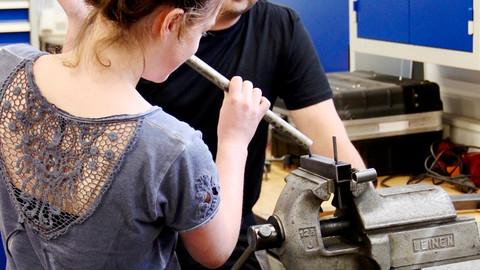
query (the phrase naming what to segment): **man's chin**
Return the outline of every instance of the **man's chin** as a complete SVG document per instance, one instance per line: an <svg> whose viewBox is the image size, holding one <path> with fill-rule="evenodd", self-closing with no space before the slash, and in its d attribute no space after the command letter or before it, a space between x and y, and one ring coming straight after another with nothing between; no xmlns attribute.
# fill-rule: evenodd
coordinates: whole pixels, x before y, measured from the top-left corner
<svg viewBox="0 0 480 270"><path fill-rule="evenodd" d="M228 16L237 16L241 15L250 9L257 1L234 0L233 0L227 4L226 2L221 12Z"/></svg>
<svg viewBox="0 0 480 270"><path fill-rule="evenodd" d="M161 77L157 75L158 76L151 76L145 75L144 74L143 79L156 83L162 83L166 81L169 77L170 74L168 74L166 75Z"/></svg>

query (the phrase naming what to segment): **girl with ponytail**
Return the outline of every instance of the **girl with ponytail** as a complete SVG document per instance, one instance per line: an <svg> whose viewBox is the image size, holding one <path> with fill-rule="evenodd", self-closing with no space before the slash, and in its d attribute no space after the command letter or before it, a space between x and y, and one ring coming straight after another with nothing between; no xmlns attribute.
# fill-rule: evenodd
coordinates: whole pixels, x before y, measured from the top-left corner
<svg viewBox="0 0 480 270"><path fill-rule="evenodd" d="M196 52L201 35L213 25L222 0L59 0L70 16L85 18L74 33L70 32L62 54L50 55L25 45L9 45L0 49L0 229L7 256L7 269L179 269L174 250L178 236L182 237L188 251L201 264L213 268L222 265L234 248L239 231L241 212L244 169L248 145L259 123L270 104L252 84L236 76L232 79L219 116L218 133L218 148L215 162L202 140L200 132L145 101L134 88L141 77L161 83L180 65Z"/></svg>

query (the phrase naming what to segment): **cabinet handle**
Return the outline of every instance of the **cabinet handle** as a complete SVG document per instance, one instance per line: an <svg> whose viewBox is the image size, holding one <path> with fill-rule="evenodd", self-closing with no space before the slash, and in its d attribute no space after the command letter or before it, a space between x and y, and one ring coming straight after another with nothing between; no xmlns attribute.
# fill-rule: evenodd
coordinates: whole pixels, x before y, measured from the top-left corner
<svg viewBox="0 0 480 270"><path fill-rule="evenodd" d="M359 3L361 1L357 0L352 0L353 10L355 14L355 22L358 23L358 19Z"/></svg>
<svg viewBox="0 0 480 270"><path fill-rule="evenodd" d="M474 11L473 7L469 7L468 10L468 21L467 23L468 35L472 36L474 33Z"/></svg>
<svg viewBox="0 0 480 270"><path fill-rule="evenodd" d="M358 12L359 6L359 1L357 0L353 0L353 11Z"/></svg>
<svg viewBox="0 0 480 270"><path fill-rule="evenodd" d="M468 35L472 36L474 33L474 22L470 20L468 22Z"/></svg>

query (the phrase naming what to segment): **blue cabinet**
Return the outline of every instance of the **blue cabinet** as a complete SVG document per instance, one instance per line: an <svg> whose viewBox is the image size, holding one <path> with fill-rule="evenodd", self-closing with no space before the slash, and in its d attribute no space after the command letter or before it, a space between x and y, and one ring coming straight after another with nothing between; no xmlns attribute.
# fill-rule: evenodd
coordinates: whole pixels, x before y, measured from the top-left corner
<svg viewBox="0 0 480 270"><path fill-rule="evenodd" d="M9 33L0 33L0 46L2 45L18 43L30 43L30 33L28 32L15 32L11 33L7 32Z"/></svg>
<svg viewBox="0 0 480 270"><path fill-rule="evenodd" d="M353 8L356 13L357 35L360 38L394 42L453 50L473 52L473 0L357 0L353 0ZM471 24L470 30L468 25Z"/></svg>
<svg viewBox="0 0 480 270"><path fill-rule="evenodd" d="M472 11L480 11L480 0L349 0L350 58L351 68L356 69L356 57L358 53L370 54L441 65L467 69L480 70L480 13Z"/></svg>
<svg viewBox="0 0 480 270"><path fill-rule="evenodd" d="M408 43L410 39L410 27L409 20L410 8L409 4L410 0L358 0L355 4L355 9L357 13L358 36L364 38L388 41L397 42Z"/></svg>
<svg viewBox="0 0 480 270"><path fill-rule="evenodd" d="M349 68L349 41L348 0L272 0L272 2L290 7L298 12L313 41L323 66L327 72L342 71L347 71Z"/></svg>
<svg viewBox="0 0 480 270"><path fill-rule="evenodd" d="M28 21L29 17L28 15L29 13L28 9L0 9L0 21Z"/></svg>
<svg viewBox="0 0 480 270"><path fill-rule="evenodd" d="M473 0L413 0L410 2L411 12L411 44L448 49L466 51L472 52L473 48L473 33L469 33L468 24L473 21Z"/></svg>
<svg viewBox="0 0 480 270"><path fill-rule="evenodd" d="M31 43L31 29L29 13L30 1L22 0L4 0L0 2L0 46L15 43Z"/></svg>

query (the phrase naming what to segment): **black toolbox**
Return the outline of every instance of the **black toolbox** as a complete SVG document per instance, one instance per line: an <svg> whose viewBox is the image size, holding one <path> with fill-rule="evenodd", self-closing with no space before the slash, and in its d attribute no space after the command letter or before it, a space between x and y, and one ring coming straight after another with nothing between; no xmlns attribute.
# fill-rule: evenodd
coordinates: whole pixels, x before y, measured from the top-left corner
<svg viewBox="0 0 480 270"><path fill-rule="evenodd" d="M438 84L428 81L423 81L400 78L393 76L378 74L370 72L355 71L357 72L344 72L332 73L326 74L334 95L334 100L335 106L342 120L359 119L406 114L422 113L436 111L442 111L443 107L440 97L440 93Z"/></svg>
<svg viewBox="0 0 480 270"><path fill-rule="evenodd" d="M368 167L376 169L379 175L403 174L417 174L424 171L424 160L429 154L429 148L432 143L442 138L442 103L440 97L439 87L435 82L406 79L368 72L343 72L326 74L333 92L335 107L346 128L347 133ZM273 130L271 148L272 156L279 157L287 154L295 156L305 154L305 151L291 143L287 138ZM283 106L281 102L275 104L277 112L286 114Z"/></svg>

